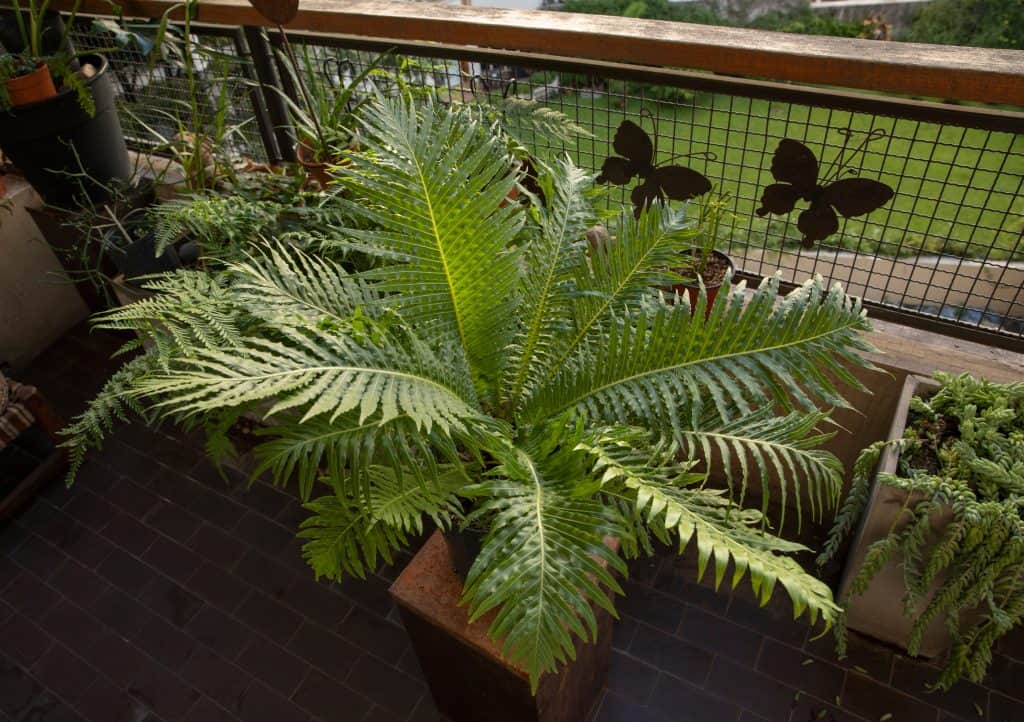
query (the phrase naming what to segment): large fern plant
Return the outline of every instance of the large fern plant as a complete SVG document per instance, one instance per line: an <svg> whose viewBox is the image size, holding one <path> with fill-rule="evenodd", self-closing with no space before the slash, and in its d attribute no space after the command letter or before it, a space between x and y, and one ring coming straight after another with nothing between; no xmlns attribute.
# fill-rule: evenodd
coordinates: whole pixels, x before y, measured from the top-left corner
<svg viewBox="0 0 1024 722"><path fill-rule="evenodd" d="M635 221L627 209L611 227L612 241L593 248L583 239L595 218L588 201L591 178L567 159L541 170L543 196L527 206L503 202L517 182L505 143L473 108L453 109L396 98L374 101L363 115L362 148L337 169L352 228L332 228L330 245L379 258L373 270L348 274L340 264L269 242L220 276L185 271L158 282L155 297L101 316L100 327L142 330L153 347L119 374L74 427L70 443L77 458L99 443L110 419L127 412L198 422L219 433L241 414L256 410L265 417L259 470L281 483L297 483L312 515L302 526L306 557L319 577L363 576L432 521L442 528L467 524L486 530L483 545L465 581L465 598L474 619L498 609L490 630L510 659L526 667L533 682L574 655L574 638L596 634L595 606L612 610L626 558L653 551L652 538L696 547L702 576L707 565L734 586L746 578L764 603L780 583L791 598L795 614L831 622L837 611L828 588L787 556L804 548L771 534L763 513L736 505L749 476L776 477L779 494L810 498L816 511L835 502L842 470L834 456L816 449L825 415L816 407L842 404L834 380L852 381L845 364L858 363L868 322L858 302L814 280L778 301L776 280L767 281L751 296L728 284L709 314L652 290L672 283L666 270L695 235L688 220L656 206ZM709 470L724 470L734 493L706 485ZM609 536L622 540L619 553L604 543Z"/></svg>

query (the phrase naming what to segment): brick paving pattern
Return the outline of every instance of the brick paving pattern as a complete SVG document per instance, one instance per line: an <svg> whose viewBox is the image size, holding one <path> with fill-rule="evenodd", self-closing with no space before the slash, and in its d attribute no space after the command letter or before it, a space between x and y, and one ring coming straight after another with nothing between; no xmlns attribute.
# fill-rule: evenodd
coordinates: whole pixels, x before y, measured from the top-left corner
<svg viewBox="0 0 1024 722"><path fill-rule="evenodd" d="M259 482L247 491L244 474L221 476L204 460L199 440L176 432L124 427L88 463L72 490L54 483L13 522L0 528L0 720L123 722L397 722L436 722L438 716L387 590L401 564L365 580L333 585L314 582L293 535L302 512L293 494ZM723 595L695 582L693 560L666 555L635 563L619 613L608 685L590 716L593 722L1024 722L1024 635L1003 643L985 685L963 683L949 693L928 693L924 686L935 677L929 667L858 636L851 640L849 659L836 661L829 636L815 640L804 625L790 621L781 590L767 609L759 609L745 594ZM78 329L44 354L23 378L40 386L63 414L74 414L112 368L107 357L118 341Z"/></svg>

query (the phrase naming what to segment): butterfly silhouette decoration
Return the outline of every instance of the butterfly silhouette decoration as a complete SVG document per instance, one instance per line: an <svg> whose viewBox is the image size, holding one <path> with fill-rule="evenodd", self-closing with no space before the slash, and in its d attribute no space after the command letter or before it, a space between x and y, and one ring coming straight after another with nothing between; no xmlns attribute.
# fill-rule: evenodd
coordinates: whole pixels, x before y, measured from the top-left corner
<svg viewBox="0 0 1024 722"><path fill-rule="evenodd" d="M893 189L877 180L859 177L839 177L845 174L855 174L856 170L845 166L871 141L884 136L884 131L880 129L867 133L861 143L846 157L847 144L856 131L841 129L845 139L842 149L827 171L825 179L821 180L819 162L811 150L804 144L792 139L782 139L775 150L770 170L776 182L766 187L761 196L760 207L755 211L759 217L768 214L786 215L792 212L800 200L809 202L809 207L798 216L797 227L802 234L802 245L807 248L839 231L839 215L847 219L868 214L882 207L895 195Z"/></svg>
<svg viewBox="0 0 1024 722"><path fill-rule="evenodd" d="M610 156L604 162L596 182L626 185L636 177L643 180L632 189L630 196L636 218L656 201L664 203L666 199L686 201L706 193L712 189L711 182L701 173L680 165L655 165L656 145L649 135L637 124L625 119L619 126L613 139L613 147L618 156ZM703 157L709 160L715 159L711 153L702 153Z"/></svg>

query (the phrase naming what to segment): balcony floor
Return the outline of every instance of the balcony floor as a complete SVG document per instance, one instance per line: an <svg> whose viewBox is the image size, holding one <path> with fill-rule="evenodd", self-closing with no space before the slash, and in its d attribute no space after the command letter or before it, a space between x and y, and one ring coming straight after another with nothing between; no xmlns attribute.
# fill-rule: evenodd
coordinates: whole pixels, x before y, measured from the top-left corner
<svg viewBox="0 0 1024 722"><path fill-rule="evenodd" d="M438 717L386 589L397 568L340 587L314 583L292 534L302 513L294 496L261 483L245 492L242 474L224 480L204 461L201 444L193 437L126 426L89 462L71 491L55 482L13 522L0 529L0 720L89 720L93 722L224 721L435 722ZM928 694L923 686L934 677L929 668L863 638L852 638L850 659L836 661L829 638L809 641L806 627L788 620L782 598L761 611L741 593L726 597L694 582L693 560L666 555L634 565L615 633L612 666L606 690L591 718L595 722L950 722L959 721L1024 722L1024 634L1005 641L985 686L963 683L948 694ZM74 414L111 370L107 356L118 341L77 329L41 357L23 380L37 384L63 414Z"/></svg>

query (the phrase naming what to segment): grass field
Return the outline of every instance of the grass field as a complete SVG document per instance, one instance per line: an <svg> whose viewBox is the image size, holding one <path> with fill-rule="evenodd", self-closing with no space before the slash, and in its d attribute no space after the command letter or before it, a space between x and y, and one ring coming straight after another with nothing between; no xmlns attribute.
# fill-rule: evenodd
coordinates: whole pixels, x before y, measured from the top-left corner
<svg viewBox="0 0 1024 722"><path fill-rule="evenodd" d="M754 213L763 187L773 181L769 169L777 141L786 136L806 143L817 156L824 174L843 146L845 127L861 132L851 138L851 147L859 143L867 131L884 132L884 136L871 142L852 164L863 177L877 178L894 188L896 196L884 207L867 216L845 222L822 246L898 257L933 252L973 258L1024 259L1024 197L1020 197L1024 168L1024 137L977 130L722 95L700 93L683 102L659 103L621 96L562 94L548 101L593 133L594 138L580 139L575 150L575 162L596 171L609 154L616 127L625 117L639 123L653 136L654 123L640 112L644 108L657 118L658 161L664 163L677 154L699 154L674 161L695 168L735 197L735 217L728 232L732 246L798 246L800 235L795 226L801 203L790 217L758 218ZM699 156L704 151L713 154L713 161Z"/></svg>

